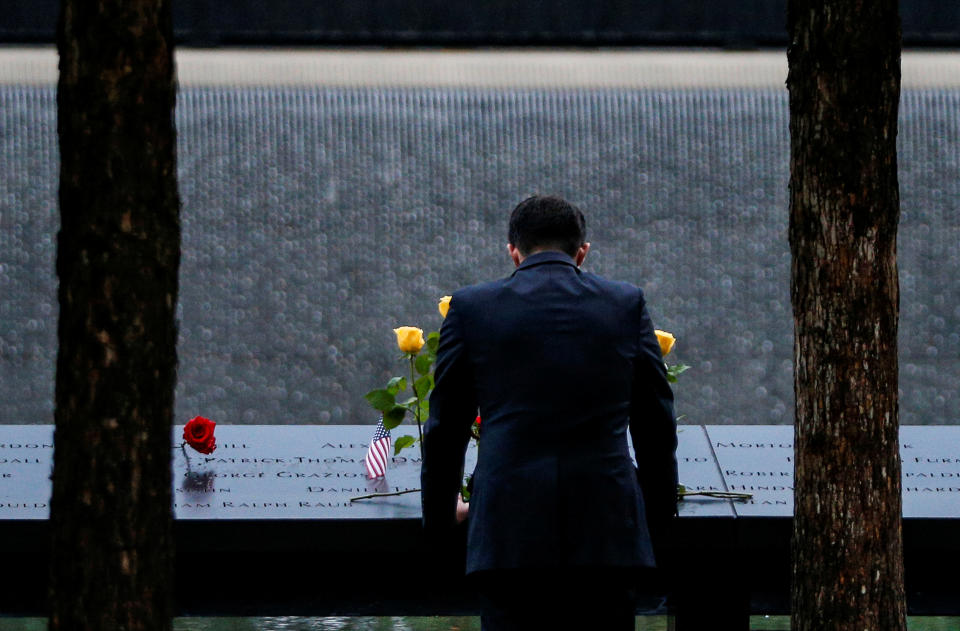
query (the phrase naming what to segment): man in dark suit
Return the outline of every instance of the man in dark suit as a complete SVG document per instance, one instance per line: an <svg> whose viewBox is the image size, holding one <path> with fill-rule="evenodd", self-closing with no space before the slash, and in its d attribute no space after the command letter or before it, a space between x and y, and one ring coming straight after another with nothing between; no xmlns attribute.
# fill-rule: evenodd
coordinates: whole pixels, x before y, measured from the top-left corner
<svg viewBox="0 0 960 631"><path fill-rule="evenodd" d="M464 288L454 293L441 332L429 418L425 428L422 473L423 524L428 542L442 548L456 529L456 509L470 427L479 410L483 422L469 511L466 569L481 593L483 630L553 628L634 629L634 587L640 572L655 565L653 545L676 510L676 430L672 398L660 349L641 290L626 283L608 281L579 269L589 249L582 212L556 197L533 197L520 203L510 217L508 252L518 268L509 278ZM636 453L637 467L629 460L627 430Z"/></svg>

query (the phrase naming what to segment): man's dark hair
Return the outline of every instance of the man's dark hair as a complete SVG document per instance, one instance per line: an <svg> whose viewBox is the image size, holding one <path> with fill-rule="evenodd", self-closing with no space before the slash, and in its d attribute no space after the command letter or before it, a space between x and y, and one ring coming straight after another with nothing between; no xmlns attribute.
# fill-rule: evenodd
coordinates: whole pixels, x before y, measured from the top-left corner
<svg viewBox="0 0 960 631"><path fill-rule="evenodd" d="M533 196L519 203L510 215L508 240L524 257L538 250L559 250L573 257L586 240L586 228L584 215L577 207L561 198L552 196Z"/></svg>

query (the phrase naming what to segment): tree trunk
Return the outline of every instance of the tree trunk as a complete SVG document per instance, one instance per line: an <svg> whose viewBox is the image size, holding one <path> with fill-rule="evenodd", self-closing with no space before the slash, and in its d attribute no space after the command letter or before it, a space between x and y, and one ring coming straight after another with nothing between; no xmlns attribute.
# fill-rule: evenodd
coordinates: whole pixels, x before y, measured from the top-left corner
<svg viewBox="0 0 960 631"><path fill-rule="evenodd" d="M179 200L176 186L174 109L175 95L171 9L167 0L62 0L58 34L60 73L58 88L58 128L60 143L60 229L56 264L60 305L55 402L55 451L50 523L52 532L50 629L170 629L172 606L171 430L176 369L176 309L180 250Z"/></svg>
<svg viewBox="0 0 960 631"><path fill-rule="evenodd" d="M896 153L897 116L900 86L900 32L897 0L858 2L850 0L788 0L791 160L789 237L792 253L792 298L795 326L796 463L793 553L793 628L802 631L905 630L901 513L901 467L898 449L898 382L897 339L899 296L896 250L899 206Z"/></svg>

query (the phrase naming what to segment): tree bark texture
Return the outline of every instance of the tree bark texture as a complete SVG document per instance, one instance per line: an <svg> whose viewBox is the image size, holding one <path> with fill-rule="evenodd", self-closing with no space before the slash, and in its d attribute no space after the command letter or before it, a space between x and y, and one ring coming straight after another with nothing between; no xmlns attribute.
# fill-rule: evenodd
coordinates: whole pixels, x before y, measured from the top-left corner
<svg viewBox="0 0 960 631"><path fill-rule="evenodd" d="M60 66L57 101L60 148L60 219L57 260L59 313L55 403L55 449L51 511L52 549L49 628L56 630L107 630L170 629L172 608L172 554L171 433L176 367L176 311L180 249L179 200L176 183L174 110L175 94L171 8L168 0L62 0L58 31Z"/></svg>
<svg viewBox="0 0 960 631"><path fill-rule="evenodd" d="M791 292L795 325L795 511L793 549L793 628L799 631L893 631L906 629L902 555L901 468L898 445L898 375L897 340L899 301L896 243L899 214L896 143L900 82L900 29L897 0L788 0L791 161L789 238L792 254Z"/></svg>

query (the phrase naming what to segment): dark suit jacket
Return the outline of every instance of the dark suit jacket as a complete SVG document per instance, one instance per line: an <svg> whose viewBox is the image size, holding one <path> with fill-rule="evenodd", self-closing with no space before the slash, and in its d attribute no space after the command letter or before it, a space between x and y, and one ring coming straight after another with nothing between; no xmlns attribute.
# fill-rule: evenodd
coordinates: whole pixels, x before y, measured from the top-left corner
<svg viewBox="0 0 960 631"><path fill-rule="evenodd" d="M661 354L641 290L626 283L612 282L579 270L569 256L558 252L541 252L528 257L508 279L463 288L455 293L441 331L429 419L425 426L422 472L423 525L429 540L444 540L455 527L455 506L471 424L480 409L482 428L469 516L467 573L494 569L575 566L653 567L654 559L649 527L666 522L676 511L676 428L670 391ZM628 428L639 466L635 468L628 454Z"/></svg>

